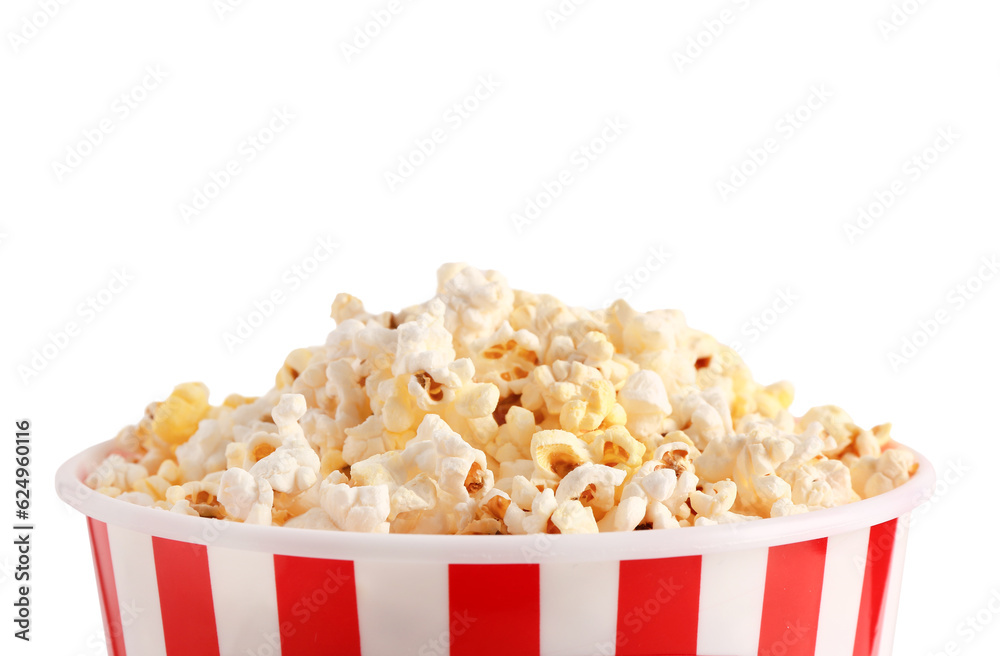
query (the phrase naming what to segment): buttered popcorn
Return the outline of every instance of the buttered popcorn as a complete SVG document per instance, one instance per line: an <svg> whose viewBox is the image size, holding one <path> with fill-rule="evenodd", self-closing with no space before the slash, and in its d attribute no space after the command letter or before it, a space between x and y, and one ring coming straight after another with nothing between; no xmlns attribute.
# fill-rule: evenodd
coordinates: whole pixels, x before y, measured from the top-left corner
<svg viewBox="0 0 1000 656"><path fill-rule="evenodd" d="M796 418L788 411L794 394L789 383L757 384L738 355L708 335L688 327L680 311L639 312L620 300L599 311L570 307L551 296L511 290L501 274L452 263L439 269L437 295L397 313L370 314L354 296L338 294L331 309L336 326L323 344L293 350L277 372L274 387L260 397L229 396L218 407L209 405L207 388L199 383L179 384L165 401L148 406L140 423L123 429L116 440L118 448L86 478L87 485L103 494L148 507L228 521L335 531L468 534L589 533L711 525L785 516L846 504L889 491L908 481L917 468L913 454L891 443L889 424L862 429L839 406L819 406Z"/></svg>

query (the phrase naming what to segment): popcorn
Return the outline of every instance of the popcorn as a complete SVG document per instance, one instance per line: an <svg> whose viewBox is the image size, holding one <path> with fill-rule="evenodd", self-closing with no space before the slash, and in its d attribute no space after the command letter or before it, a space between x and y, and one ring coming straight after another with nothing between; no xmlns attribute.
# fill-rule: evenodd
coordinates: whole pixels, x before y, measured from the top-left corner
<svg viewBox="0 0 1000 656"><path fill-rule="evenodd" d="M275 377L275 388L282 389L289 387L306 368L312 358L313 354L309 349L303 348L293 350L287 357L284 364Z"/></svg>
<svg viewBox="0 0 1000 656"><path fill-rule="evenodd" d="M186 498L170 506L169 511L174 513L192 516L200 516L198 512L190 506L190 503Z"/></svg>
<svg viewBox="0 0 1000 656"><path fill-rule="evenodd" d="M844 464L836 460L824 460L812 465L805 465L797 469L791 477L792 501L796 504L805 505L810 508L831 507L848 503L853 500L850 471Z"/></svg>
<svg viewBox="0 0 1000 656"><path fill-rule="evenodd" d="M348 360L336 360L328 363L325 368L326 382L324 391L326 395L336 407L333 418L317 409L308 410L300 422L308 422L312 428L306 428L310 436L311 443L319 447L342 448L346 429L359 424L372 413L361 382L361 378Z"/></svg>
<svg viewBox="0 0 1000 656"><path fill-rule="evenodd" d="M330 311L337 324L322 343L292 350L277 371L272 388L259 396L230 395L213 407L203 383L182 383L164 401L147 406L139 422L118 432L113 452L84 479L87 485L104 495L158 510L225 521L329 531L472 534L594 533L726 524L795 515L867 499L905 484L918 468L913 454L890 441L890 423L862 429L837 405L816 406L797 418L790 411L795 392L789 383L758 384L737 352L689 326L678 310L639 312L621 300L599 311L571 307L552 296L510 289L501 274L452 263L440 268L435 297L397 312L370 313L353 295L337 294Z"/></svg>
<svg viewBox="0 0 1000 656"><path fill-rule="evenodd" d="M535 497L532 502L530 512L521 523L524 533L559 533L558 527L550 521L552 516L559 506L552 488L547 488Z"/></svg>
<svg viewBox="0 0 1000 656"><path fill-rule="evenodd" d="M560 479L580 465L592 462L587 443L571 433L561 430L545 430L537 432L533 435L530 448L538 477L544 480L556 480Z"/></svg>
<svg viewBox="0 0 1000 656"><path fill-rule="evenodd" d="M579 362L571 362L564 360L557 360L551 365L541 365L532 371L522 391L522 406L530 410L544 409L549 415L561 418L563 406L571 401L583 401L591 413L596 416L610 411L611 407L606 395L606 388L601 381L608 382L597 369L585 365Z"/></svg>
<svg viewBox="0 0 1000 656"><path fill-rule="evenodd" d="M698 516L716 520L721 516L729 511L736 499L737 493L737 485L732 481L726 480L712 484L707 491L694 490L690 496L691 507Z"/></svg>
<svg viewBox="0 0 1000 656"><path fill-rule="evenodd" d="M218 492L218 500L223 506L228 516L234 519L250 524L262 524L269 525L273 522L271 512L274 500L273 490L268 482L264 479L254 477L247 471L234 467L226 470L221 479Z"/></svg>
<svg viewBox="0 0 1000 656"><path fill-rule="evenodd" d="M885 450L880 456L862 456L850 469L850 476L854 492L863 500L891 490L906 482L916 469L916 464L912 453L904 449L893 448Z"/></svg>
<svg viewBox="0 0 1000 656"><path fill-rule="evenodd" d="M317 507L313 507L298 516L291 518L283 524L284 527L309 529L316 530L338 530L337 526L323 508Z"/></svg>
<svg viewBox="0 0 1000 656"><path fill-rule="evenodd" d="M653 456L653 460L674 471L678 476L684 472L692 472L696 470L694 460L700 455L695 447L684 441L665 443L657 449ZM676 435L672 433L666 437Z"/></svg>
<svg viewBox="0 0 1000 656"><path fill-rule="evenodd" d="M550 517L551 524L562 534L581 533L598 533L599 529L594 517L592 509L583 505L579 500L571 499L558 505Z"/></svg>
<svg viewBox="0 0 1000 656"><path fill-rule="evenodd" d="M510 496L511 500L519 507L525 510L530 509L535 498L542 492L524 476L515 476L513 480L512 489Z"/></svg>
<svg viewBox="0 0 1000 656"><path fill-rule="evenodd" d="M128 490L137 482L149 476L148 470L141 465L127 462L121 455L113 454L105 459L94 471L89 474L85 480L85 484L94 489L115 487L120 490Z"/></svg>
<svg viewBox="0 0 1000 656"><path fill-rule="evenodd" d="M504 320L491 336L477 343L473 348L472 359L477 376L481 381L493 383L497 388L501 397L506 397L511 394L520 394L529 373L539 361L538 354L541 348L538 336L525 329L515 331L508 321Z"/></svg>
<svg viewBox="0 0 1000 656"><path fill-rule="evenodd" d="M486 493L481 502L481 509L484 514L493 518L502 520L506 514L511 505L511 500L509 496L501 490L494 488Z"/></svg>
<svg viewBox="0 0 1000 656"><path fill-rule="evenodd" d="M499 428L495 439L486 445L486 452L501 463L527 459L531 456L530 445L532 437L536 429L535 418L533 413L519 406L513 405L508 408L503 416L503 424Z"/></svg>
<svg viewBox="0 0 1000 656"><path fill-rule="evenodd" d="M607 529L619 531L634 530L643 524L648 528L675 528L680 526L680 520L686 520L690 515L690 509L686 504L689 495L695 490L698 480L693 473L686 471L679 474L674 470L666 467L655 461L649 461L641 466L623 490L619 504L602 522Z"/></svg>
<svg viewBox="0 0 1000 656"><path fill-rule="evenodd" d="M493 518L482 518L473 521L466 525L458 534L465 535L494 535L501 534L504 526L497 520Z"/></svg>
<svg viewBox="0 0 1000 656"><path fill-rule="evenodd" d="M733 472L733 479L737 485L739 502L737 510L764 517L779 498L791 498L792 491L790 483L776 474L776 468L791 456L794 447L790 441L781 437L769 435L766 431L754 431L750 435L737 456Z"/></svg>
<svg viewBox="0 0 1000 656"><path fill-rule="evenodd" d="M209 409L207 387L200 383L186 383L177 386L166 400L157 407L153 419L152 430L158 437L171 444L176 445L184 443L196 430L200 421L205 417Z"/></svg>
<svg viewBox="0 0 1000 656"><path fill-rule="evenodd" d="M287 394L281 396L281 401L272 412L273 417L283 441L273 452L254 463L249 472L254 478L265 480L274 491L294 494L306 490L317 482L320 465L320 458L306 440L302 429L296 421L306 412L306 401L301 395Z"/></svg>
<svg viewBox="0 0 1000 656"><path fill-rule="evenodd" d="M623 483L626 475L625 471L602 465L588 464L583 464L572 471L561 480L555 493L556 502L577 501L592 510L594 515L599 514L602 518L614 505L616 488Z"/></svg>
<svg viewBox="0 0 1000 656"><path fill-rule="evenodd" d="M446 422L478 445L484 444L494 437L498 429L498 425L493 415L499 400L499 389L492 383L481 383L474 381L475 369L472 361L466 357L449 363L446 367L419 374L409 379L407 390L419 410L418 419L429 413L442 417ZM416 423L412 419L409 427Z"/></svg>
<svg viewBox="0 0 1000 656"><path fill-rule="evenodd" d="M116 496L117 499L138 505L148 507L154 507L155 501L152 497L141 492L126 492Z"/></svg>
<svg viewBox="0 0 1000 656"><path fill-rule="evenodd" d="M469 445L440 418L435 415L428 415L422 422L414 439L408 443L401 455L410 468L434 477L441 490L455 497L464 499L473 496L481 496L481 490L492 488L493 476L486 466L485 454Z"/></svg>
<svg viewBox="0 0 1000 656"><path fill-rule="evenodd" d="M186 511L191 510L196 515L212 517L220 516L218 499L219 482L204 480L202 481L190 481L180 485L174 485L167 489L163 496L165 501L173 507L183 504L185 514L191 514Z"/></svg>
<svg viewBox="0 0 1000 656"><path fill-rule="evenodd" d="M153 476L143 478L136 481L132 484L132 492L123 494L123 495L132 493L139 494L148 497L154 501L165 501L166 491L172 486L171 482L159 476Z"/></svg>
<svg viewBox="0 0 1000 656"><path fill-rule="evenodd" d="M702 450L712 441L721 439L733 433L732 417L723 397L717 388L711 388L707 390L693 391L675 401L676 411L672 416L678 425L693 441L695 446Z"/></svg>
<svg viewBox="0 0 1000 656"><path fill-rule="evenodd" d="M177 446L175 453L177 463L183 477L187 480L197 480L212 472L219 471L228 466L227 450L232 438L227 436L231 410L218 418L201 420L196 430L187 441Z"/></svg>
<svg viewBox="0 0 1000 656"><path fill-rule="evenodd" d="M265 431L257 431L251 435L247 442L231 442L227 444L225 452L227 467L237 467L249 470L259 461L275 452L282 445L282 438L276 433Z"/></svg>
<svg viewBox="0 0 1000 656"><path fill-rule="evenodd" d="M331 483L325 480L321 486L320 505L329 517L338 530L347 531L382 533L389 533L388 517L390 510L389 496L387 488L381 485L352 487L345 483Z"/></svg>
<svg viewBox="0 0 1000 656"><path fill-rule="evenodd" d="M628 417L626 426L630 433L642 439L647 439L665 432L672 409L662 378L653 371L642 369L630 375L618 393L618 401Z"/></svg>
<svg viewBox="0 0 1000 656"><path fill-rule="evenodd" d="M842 452L854 439L861 430L844 410L836 406L828 405L811 408L798 422L801 426L805 427L814 422L821 424L823 431L833 439L833 443L825 450L825 455L836 455Z"/></svg>
<svg viewBox="0 0 1000 656"><path fill-rule="evenodd" d="M306 367L294 380L288 388L274 388L284 393L291 393L303 396L307 403L307 406L324 410L331 410L336 402L327 392L329 383L327 364L324 357L314 356Z"/></svg>
<svg viewBox="0 0 1000 656"><path fill-rule="evenodd" d="M606 379L590 379L582 385L577 397L564 404L560 412L560 424L563 429L575 433L580 433L596 430L612 410L615 403L615 392L612 383Z"/></svg>
<svg viewBox="0 0 1000 656"><path fill-rule="evenodd" d="M494 332L513 309L513 293L508 286L504 277L495 271L481 271L458 263L442 266L438 272L438 298L444 301L448 329L459 346L474 342Z"/></svg>
<svg viewBox="0 0 1000 656"><path fill-rule="evenodd" d="M420 314L415 320L403 324L397 330L397 348L392 368L392 375L414 374L444 367L455 359L455 351L451 334L444 326L443 315L446 307L440 300L434 300L429 305L429 312Z"/></svg>
<svg viewBox="0 0 1000 656"><path fill-rule="evenodd" d="M770 513L770 517L781 517L790 516L798 514L803 514L809 512L809 507L803 504L794 504L790 499L782 498L776 501L772 507Z"/></svg>
<svg viewBox="0 0 1000 656"><path fill-rule="evenodd" d="M733 477L737 457L742 451L749 438L745 435L732 434L734 435L723 435L708 442L702 454L694 459L693 463L702 479L709 482L714 482Z"/></svg>
<svg viewBox="0 0 1000 656"><path fill-rule="evenodd" d="M643 457L647 450L646 446L634 438L624 426L614 426L593 435L590 445L594 460L601 463L612 467L620 465L627 469L636 469L643 461Z"/></svg>

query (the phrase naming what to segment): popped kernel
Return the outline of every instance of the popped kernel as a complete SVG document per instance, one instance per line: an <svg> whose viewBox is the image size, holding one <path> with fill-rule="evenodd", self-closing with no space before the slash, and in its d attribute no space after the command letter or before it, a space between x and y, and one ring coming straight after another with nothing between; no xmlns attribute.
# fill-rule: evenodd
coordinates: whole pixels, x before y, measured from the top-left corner
<svg viewBox="0 0 1000 656"><path fill-rule="evenodd" d="M559 480L579 466L592 461L587 443L573 434L563 430L546 430L535 433L532 438L530 447L534 463L541 478L555 480Z"/></svg>
<svg viewBox="0 0 1000 656"><path fill-rule="evenodd" d="M167 442L174 445L182 444L190 438L198 427L200 421L209 413L208 388L203 383L185 383L177 386L164 402L156 408L152 423L152 430L155 435Z"/></svg>
<svg viewBox="0 0 1000 656"><path fill-rule="evenodd" d="M611 467L621 466L627 470L632 470L638 467L642 462L647 449L643 443L635 439L624 426L613 426L592 436L591 447L591 452L595 461Z"/></svg>
<svg viewBox="0 0 1000 656"><path fill-rule="evenodd" d="M281 389L291 386L294 382L309 364L313 354L308 348L299 348L292 351L286 358L284 364L275 377L275 384L276 388Z"/></svg>
<svg viewBox="0 0 1000 656"><path fill-rule="evenodd" d="M556 500L561 503L565 501L576 500L594 511L595 516L599 514L601 519L614 505L615 501L616 488L622 484L626 475L625 471L603 465L585 464L578 467L564 477L556 490Z"/></svg>

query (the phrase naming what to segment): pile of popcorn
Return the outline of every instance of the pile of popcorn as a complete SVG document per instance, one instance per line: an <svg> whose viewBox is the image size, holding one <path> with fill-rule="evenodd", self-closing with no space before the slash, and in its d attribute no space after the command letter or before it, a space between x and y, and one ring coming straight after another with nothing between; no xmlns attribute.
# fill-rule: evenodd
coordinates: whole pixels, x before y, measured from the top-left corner
<svg viewBox="0 0 1000 656"><path fill-rule="evenodd" d="M789 383L757 384L739 355L708 335L688 327L679 310L639 312L620 300L599 311L570 307L551 296L510 289L501 274L450 263L439 270L437 294L430 300L395 313L370 314L354 296L338 294L331 309L337 325L322 345L292 350L277 374L274 388L261 397L228 396L220 406L209 405L207 388L201 383L180 384L165 401L149 405L141 421L118 434L115 451L85 479L90 488L125 501L177 513L254 524L360 532L475 534L588 533L721 524L792 515L869 498L905 483L917 468L911 452L890 443L890 424L861 429L839 406L819 406L796 418L788 411L794 393Z"/></svg>

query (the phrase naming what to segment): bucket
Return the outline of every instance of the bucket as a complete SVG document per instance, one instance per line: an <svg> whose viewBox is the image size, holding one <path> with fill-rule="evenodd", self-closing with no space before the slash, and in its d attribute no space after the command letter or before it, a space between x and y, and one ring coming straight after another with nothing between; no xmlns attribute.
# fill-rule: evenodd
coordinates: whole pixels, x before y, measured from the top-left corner
<svg viewBox="0 0 1000 656"><path fill-rule="evenodd" d="M56 477L58 496L87 517L110 656L273 656L282 655L391 656L627 656L887 656L891 654L908 528L912 510L931 497L936 476L928 460L916 453L919 468L911 480L892 491L848 505L792 516L736 524L586 535L538 535L516 536L367 534L268 527L181 515L116 500L88 489L81 480L112 451L111 441L87 449L61 465Z"/></svg>

